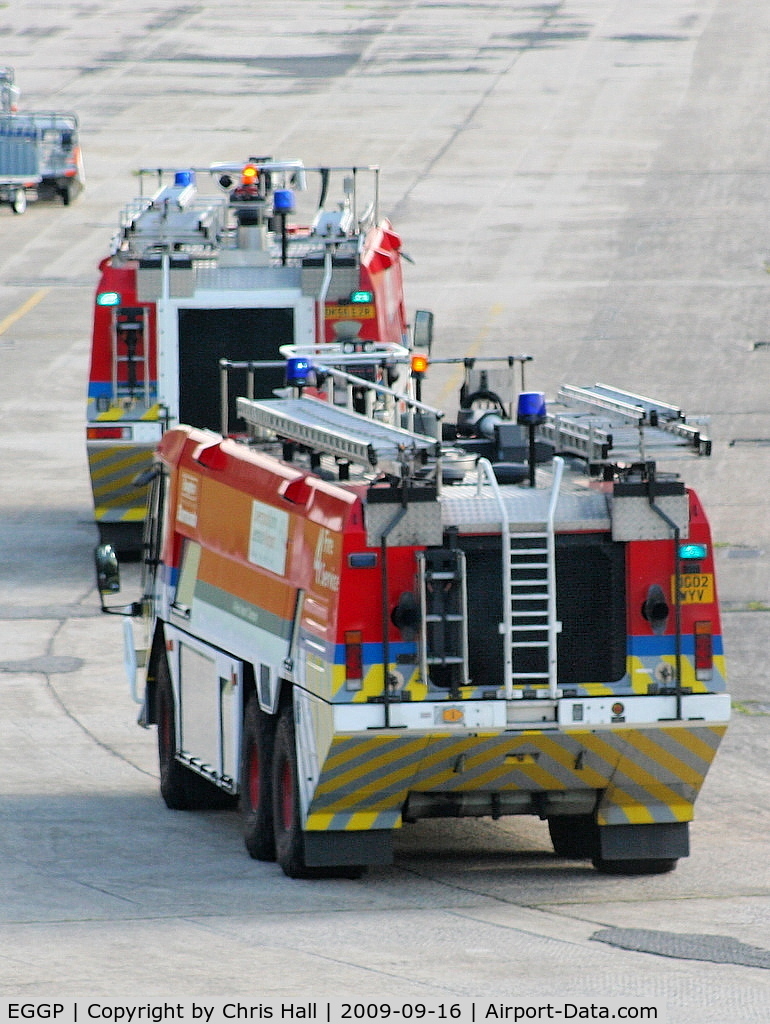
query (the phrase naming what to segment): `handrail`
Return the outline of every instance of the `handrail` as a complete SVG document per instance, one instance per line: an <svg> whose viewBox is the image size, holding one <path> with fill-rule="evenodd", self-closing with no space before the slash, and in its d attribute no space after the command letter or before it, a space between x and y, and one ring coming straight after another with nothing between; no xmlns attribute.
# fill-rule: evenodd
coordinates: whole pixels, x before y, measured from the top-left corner
<svg viewBox="0 0 770 1024"><path fill-rule="evenodd" d="M510 537L510 521L505 503L491 463L487 458L479 458L477 462L478 475L477 492L481 492L482 482L482 472L492 490L500 514L502 567L501 578L503 605L503 620L499 625L499 630L503 640L503 682L505 698L510 701L513 697L512 618L510 594L505 585L510 582Z"/></svg>
<svg viewBox="0 0 770 1024"><path fill-rule="evenodd" d="M511 578L511 540L510 521L502 493L489 460L482 458L477 461L479 493L485 481L490 487L499 511L501 528L501 540L503 604L503 620L499 626L503 641L503 687L506 700L511 700L513 695L512 609L508 586ZM549 697L554 701L558 695L557 654L557 637L561 630L561 623L557 619L555 577L555 520L565 460L557 456L553 461L553 479L545 526L548 569L547 604L548 664Z"/></svg>
<svg viewBox="0 0 770 1024"><path fill-rule="evenodd" d="M560 457L553 457L553 478L548 510L547 526L548 596L548 668L549 696L553 701L558 697L557 650L557 637L561 630L561 622L556 619L556 585L555 518L564 466L564 460Z"/></svg>

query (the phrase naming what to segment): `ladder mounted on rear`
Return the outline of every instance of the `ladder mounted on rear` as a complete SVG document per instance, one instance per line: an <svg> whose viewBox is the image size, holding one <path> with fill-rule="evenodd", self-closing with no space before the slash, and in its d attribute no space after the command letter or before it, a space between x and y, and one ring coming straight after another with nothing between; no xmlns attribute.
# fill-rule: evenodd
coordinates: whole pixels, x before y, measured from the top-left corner
<svg viewBox="0 0 770 1024"><path fill-rule="evenodd" d="M587 387L561 386L557 402L533 428L538 438L554 448L553 471L547 510L541 519L523 525L511 520L491 462L479 458L479 488L489 487L498 505L502 554L503 620L500 624L504 657L504 691L506 699L559 698L557 672L557 645L561 628L556 609L555 519L564 468L563 456L575 456L586 462L593 471L603 471L611 476L641 467L644 474L654 474L654 458L669 459L690 455L710 456L712 443L699 427L688 423L680 408L630 392L598 383Z"/></svg>
<svg viewBox="0 0 770 1024"><path fill-rule="evenodd" d="M457 695L461 686L469 684L468 622L465 554L458 548L439 548L416 552L419 574L420 611L423 634L420 650L421 673L423 680L439 678L452 697Z"/></svg>

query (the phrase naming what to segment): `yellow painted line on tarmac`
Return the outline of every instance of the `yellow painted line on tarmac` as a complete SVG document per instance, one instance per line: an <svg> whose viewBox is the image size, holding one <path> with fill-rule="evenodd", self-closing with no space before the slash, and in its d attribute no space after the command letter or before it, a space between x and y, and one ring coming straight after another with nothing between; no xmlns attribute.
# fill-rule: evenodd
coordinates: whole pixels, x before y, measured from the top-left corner
<svg viewBox="0 0 770 1024"><path fill-rule="evenodd" d="M38 290L16 310L0 321L0 336L41 302L51 289L46 287Z"/></svg>
<svg viewBox="0 0 770 1024"><path fill-rule="evenodd" d="M496 303L492 307L488 318L464 355L465 358L475 358L479 350L489 334L494 323L504 311L506 307L502 304ZM449 398L459 389L464 370L459 363L442 389L439 398L438 404L441 409L446 405Z"/></svg>

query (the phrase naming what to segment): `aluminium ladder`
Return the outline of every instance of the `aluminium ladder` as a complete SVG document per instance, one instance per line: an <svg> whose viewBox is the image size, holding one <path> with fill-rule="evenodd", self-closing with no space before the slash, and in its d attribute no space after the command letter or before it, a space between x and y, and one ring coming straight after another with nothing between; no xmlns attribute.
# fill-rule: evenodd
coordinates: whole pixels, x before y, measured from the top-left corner
<svg viewBox="0 0 770 1024"><path fill-rule="evenodd" d="M424 682L438 675L453 697L461 686L469 685L469 653L468 649L466 567L464 552L458 548L416 551L419 570L420 609L423 635L420 646L421 675Z"/></svg>
<svg viewBox="0 0 770 1024"><path fill-rule="evenodd" d="M237 411L250 427L270 431L280 438L306 447L316 452L327 454L372 470L394 473L406 472L406 476L414 478L428 463L437 466L440 475L441 444L437 439L383 423L336 405L307 396L295 398L256 400L238 397Z"/></svg>
<svg viewBox="0 0 770 1024"><path fill-rule="evenodd" d="M563 407L558 411L549 408L545 422L537 426L538 436L554 445L557 452L577 456L593 464L645 461L651 455L661 458L674 458L684 454L706 456L711 455L711 441L698 427L687 423L685 415L677 407L627 391L597 383L586 387L563 385L558 392L557 403Z"/></svg>
<svg viewBox="0 0 770 1024"><path fill-rule="evenodd" d="M563 459L556 457L553 463L553 478L546 519L538 527L521 532L511 523L504 497L488 460L479 459L479 487L485 481L492 489L500 513L502 562L503 616L500 631L503 639L504 669L504 687L506 699L520 699L524 697L557 697L557 642L561 627L556 610L556 578L555 517L564 465Z"/></svg>

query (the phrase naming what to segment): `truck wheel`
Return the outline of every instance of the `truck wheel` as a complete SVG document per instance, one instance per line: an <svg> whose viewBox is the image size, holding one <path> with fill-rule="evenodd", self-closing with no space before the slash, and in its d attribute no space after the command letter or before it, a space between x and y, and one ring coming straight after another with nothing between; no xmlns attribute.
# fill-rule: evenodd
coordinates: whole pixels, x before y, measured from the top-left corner
<svg viewBox="0 0 770 1024"><path fill-rule="evenodd" d="M292 707L284 707L279 717L275 738L272 780L275 850L277 860L286 875L291 878L312 877L313 871L307 868L304 858L304 846L300 821L294 722Z"/></svg>
<svg viewBox="0 0 770 1024"><path fill-rule="evenodd" d="M627 859L621 860L606 860L600 857L593 857L593 864L597 871L605 874L616 875L651 875L668 873L676 867L678 858Z"/></svg>
<svg viewBox="0 0 770 1024"><path fill-rule="evenodd" d="M557 856L572 859L591 859L597 854L598 842L597 826L592 815L567 815L548 817L548 826L554 850Z"/></svg>
<svg viewBox="0 0 770 1024"><path fill-rule="evenodd" d="M27 201L26 192L23 188L15 190L11 203L11 207L14 214L23 214L27 208Z"/></svg>
<svg viewBox="0 0 770 1024"><path fill-rule="evenodd" d="M244 839L247 850L254 859L274 862L276 855L273 816L272 766L275 735L274 720L260 709L256 695L252 695L248 702L244 718L241 772L241 791L240 804L243 817Z"/></svg>
<svg viewBox="0 0 770 1024"><path fill-rule="evenodd" d="M205 810L229 808L233 806L235 798L176 760L176 710L169 668L165 656L160 656L156 672L156 713L161 794L168 808L174 810Z"/></svg>
<svg viewBox="0 0 770 1024"><path fill-rule="evenodd" d="M273 812L276 859L287 877L299 879L337 878L358 879L364 873L365 867L360 865L320 866L308 867L305 861L304 842L300 819L297 765L293 711L290 705L283 709L279 718L275 736L272 778Z"/></svg>

